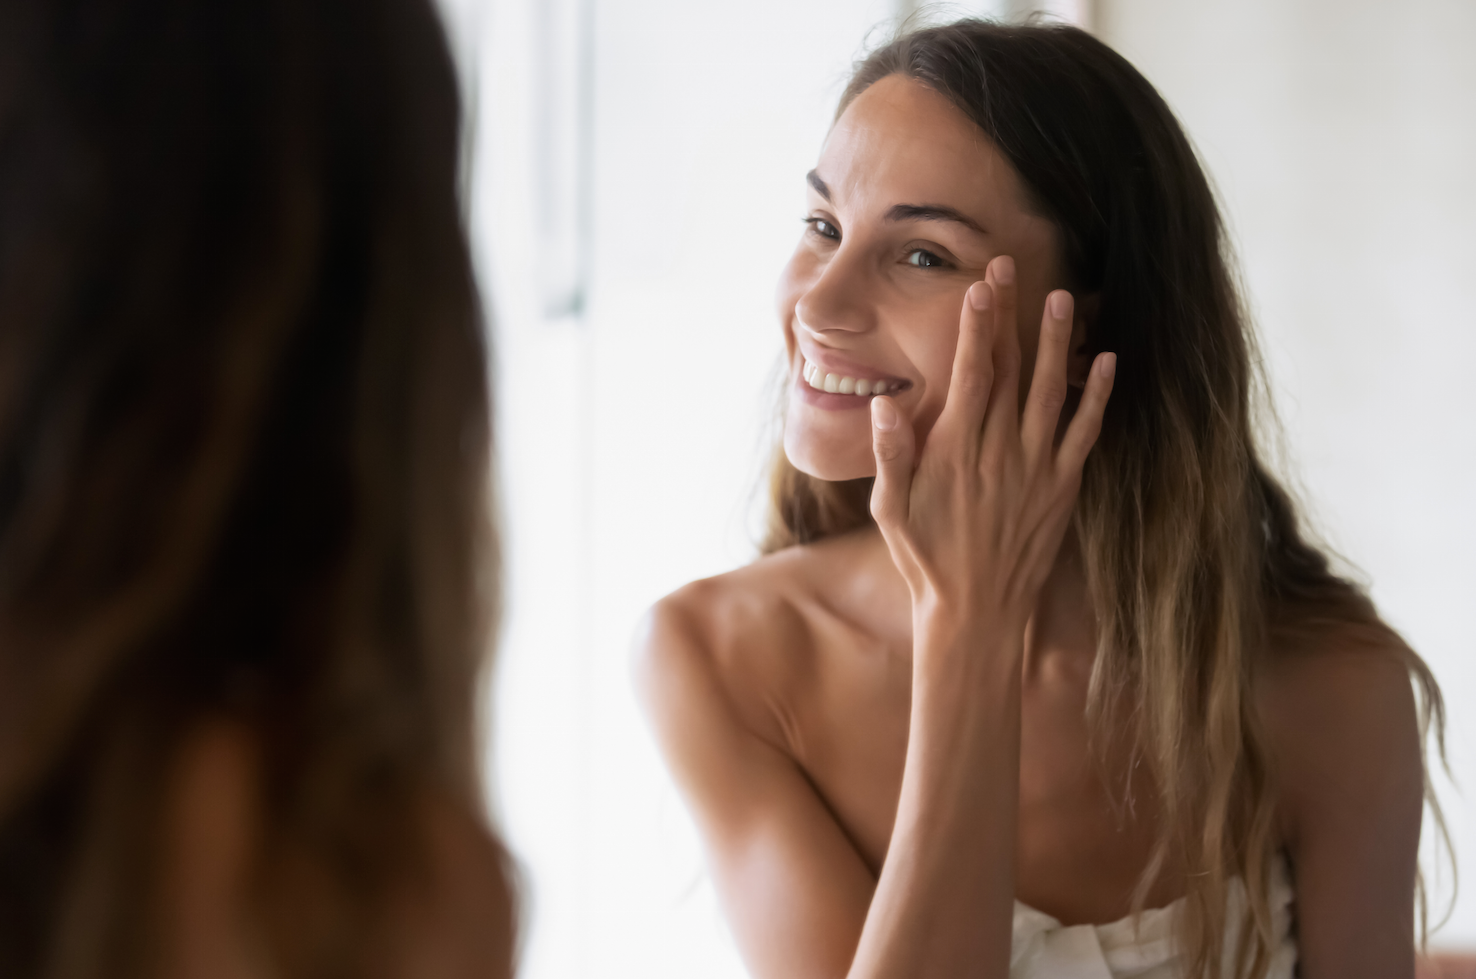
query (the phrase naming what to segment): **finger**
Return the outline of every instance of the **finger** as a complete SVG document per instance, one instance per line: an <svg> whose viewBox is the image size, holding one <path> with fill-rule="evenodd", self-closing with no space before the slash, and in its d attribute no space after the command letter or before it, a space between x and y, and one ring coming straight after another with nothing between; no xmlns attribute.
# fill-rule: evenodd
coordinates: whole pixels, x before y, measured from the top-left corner
<svg viewBox="0 0 1476 979"><path fill-rule="evenodd" d="M1020 352L1018 335L1015 263L1010 256L998 256L990 264L985 278L991 287L994 300L993 321L993 384L986 412L984 442L1018 438Z"/></svg>
<svg viewBox="0 0 1476 979"><path fill-rule="evenodd" d="M1057 465L1060 471L1074 474L1079 473L1089 452L1095 443L1101 430L1102 419L1115 381L1116 357L1115 353L1102 353L1095 358L1077 410L1068 427L1057 454Z"/></svg>
<svg viewBox="0 0 1476 979"><path fill-rule="evenodd" d="M961 310L958 342L946 402L933 431L941 433L957 433L964 438L971 452L976 450L993 382L993 361L991 347L993 297L991 287L984 281L974 282L967 292Z"/></svg>
<svg viewBox="0 0 1476 979"><path fill-rule="evenodd" d="M1064 290L1055 290L1047 298L1041 324L1035 365L1022 420L1021 435L1026 452L1037 458L1049 457L1061 411L1068 394L1066 371L1072 330L1074 305L1070 294Z"/></svg>
<svg viewBox="0 0 1476 979"><path fill-rule="evenodd" d="M871 408L873 447L876 463L876 475L870 501L871 514L884 531L904 525L909 515L910 488L913 474L914 436L911 425L907 424L891 398L880 396L872 398Z"/></svg>

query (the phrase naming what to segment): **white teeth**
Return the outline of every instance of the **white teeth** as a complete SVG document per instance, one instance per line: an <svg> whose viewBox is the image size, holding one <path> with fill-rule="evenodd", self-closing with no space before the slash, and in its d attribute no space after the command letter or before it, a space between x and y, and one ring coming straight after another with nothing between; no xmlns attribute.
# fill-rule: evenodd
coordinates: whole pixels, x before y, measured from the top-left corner
<svg viewBox="0 0 1476 979"><path fill-rule="evenodd" d="M802 369L802 375L806 383L812 388L829 393L864 396L875 395L898 390L902 387L901 382L889 382L881 380L857 379L853 377L826 372L815 365L806 361Z"/></svg>

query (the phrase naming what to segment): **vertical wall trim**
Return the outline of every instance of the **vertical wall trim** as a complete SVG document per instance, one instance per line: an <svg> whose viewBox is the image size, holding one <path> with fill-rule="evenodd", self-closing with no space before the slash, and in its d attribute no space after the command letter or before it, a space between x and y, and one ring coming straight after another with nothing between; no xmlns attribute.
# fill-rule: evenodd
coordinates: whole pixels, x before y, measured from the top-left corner
<svg viewBox="0 0 1476 979"><path fill-rule="evenodd" d="M543 313L548 319L581 318L586 305L591 263L592 198L594 11L593 0L542 0L534 6L534 25L537 56L534 101L535 190L540 247L538 292Z"/></svg>

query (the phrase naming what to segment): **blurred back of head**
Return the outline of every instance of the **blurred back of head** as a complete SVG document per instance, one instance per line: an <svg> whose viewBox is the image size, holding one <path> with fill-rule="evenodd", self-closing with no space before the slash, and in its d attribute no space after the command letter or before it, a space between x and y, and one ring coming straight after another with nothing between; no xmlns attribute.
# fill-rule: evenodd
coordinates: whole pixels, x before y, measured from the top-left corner
<svg viewBox="0 0 1476 979"><path fill-rule="evenodd" d="M259 755L261 929L279 975L357 974L386 895L416 869L417 807L428 794L476 811L472 734L475 676L495 609L495 542L483 519L488 437L484 342L456 192L460 108L445 36L428 0L9 0L0 6L0 976L126 976L149 971L155 936L149 908L163 850L161 800L182 744L203 724L224 719L250 733Z"/></svg>

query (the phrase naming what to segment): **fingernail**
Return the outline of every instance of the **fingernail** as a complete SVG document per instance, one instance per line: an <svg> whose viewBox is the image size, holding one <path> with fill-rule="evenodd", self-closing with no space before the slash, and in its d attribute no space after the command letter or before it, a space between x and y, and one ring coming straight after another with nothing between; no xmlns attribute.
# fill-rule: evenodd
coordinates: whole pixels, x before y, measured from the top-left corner
<svg viewBox="0 0 1476 979"><path fill-rule="evenodd" d="M1001 256L995 259L994 266L995 280L999 283L1005 285L1013 283L1015 278L1015 266L1011 256Z"/></svg>
<svg viewBox="0 0 1476 979"><path fill-rule="evenodd" d="M1069 293L1063 290L1058 290L1051 293L1048 300L1052 317L1056 319L1066 319L1071 313L1071 297Z"/></svg>
<svg viewBox="0 0 1476 979"><path fill-rule="evenodd" d="M871 406L872 417L874 426L880 431L889 431L896 427L898 419L896 410L888 398L876 397L872 399Z"/></svg>
<svg viewBox="0 0 1476 979"><path fill-rule="evenodd" d="M1110 379L1115 375L1116 361L1117 359L1115 353L1104 353L1100 359L1098 369L1100 376L1105 379Z"/></svg>
<svg viewBox="0 0 1476 979"><path fill-rule="evenodd" d="M984 310L989 308L990 302L990 289L986 282L981 281L973 283L968 292L968 298L971 306L976 310Z"/></svg>

